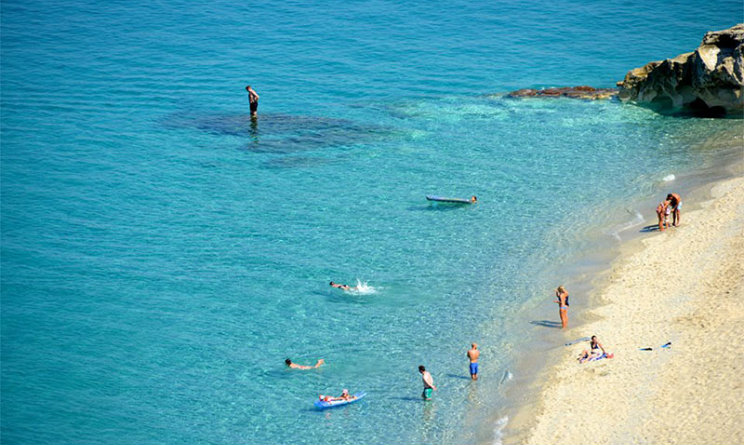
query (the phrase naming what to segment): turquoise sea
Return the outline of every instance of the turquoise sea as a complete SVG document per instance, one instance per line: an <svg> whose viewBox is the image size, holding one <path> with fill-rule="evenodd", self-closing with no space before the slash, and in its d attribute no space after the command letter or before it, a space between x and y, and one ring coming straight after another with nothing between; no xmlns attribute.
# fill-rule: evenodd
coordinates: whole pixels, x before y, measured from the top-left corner
<svg viewBox="0 0 744 445"><path fill-rule="evenodd" d="M566 281L569 263L612 243L621 228L636 233L652 221L653 209L632 207L683 185L661 179L670 174L683 181L741 149L718 141L741 121L666 117L614 102L506 99L500 94L517 88L580 85L611 87L632 68L696 48L705 32L742 22L741 1L543 2L508 0L488 2L352 1L299 2L3 0L1 19L1 441L5 444L463 444L499 441L498 422L512 402L505 395L518 357L536 341L563 337L531 316L531 308L546 305L554 317L551 289ZM368 391L365 401L324 413L312 409L318 394L339 394L343 388ZM481 381L469 382L465 354L472 340L482 344ZM439 388L431 402L422 403L418 364L426 364ZM431 206L425 194L480 198L474 207ZM328 364L315 371L289 371L283 363L286 357L307 365L322 357ZM247 83L260 94L259 119L252 123L248 113ZM365 293L347 293L328 287L328 281L367 284ZM572 293L572 308L586 298Z"/></svg>

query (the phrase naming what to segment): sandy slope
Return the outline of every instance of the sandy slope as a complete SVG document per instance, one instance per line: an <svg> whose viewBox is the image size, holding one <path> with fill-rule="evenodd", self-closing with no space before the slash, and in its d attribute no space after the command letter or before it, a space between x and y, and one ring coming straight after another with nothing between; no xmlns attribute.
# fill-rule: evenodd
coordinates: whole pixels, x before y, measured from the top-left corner
<svg viewBox="0 0 744 445"><path fill-rule="evenodd" d="M713 190L714 199L702 204L702 210L682 213L682 225L643 239L644 249L623 255L613 268L608 285L601 292L596 313L602 319L571 330L577 337L595 334L615 358L579 365L574 357L588 345L584 343L566 347L564 359L550 373L541 393L536 423L525 437L528 444L624 444L629 443L744 444L744 206L744 178L740 177L719 184ZM658 349L668 341L673 341L670 349ZM642 352L639 347L654 347L654 351Z"/></svg>

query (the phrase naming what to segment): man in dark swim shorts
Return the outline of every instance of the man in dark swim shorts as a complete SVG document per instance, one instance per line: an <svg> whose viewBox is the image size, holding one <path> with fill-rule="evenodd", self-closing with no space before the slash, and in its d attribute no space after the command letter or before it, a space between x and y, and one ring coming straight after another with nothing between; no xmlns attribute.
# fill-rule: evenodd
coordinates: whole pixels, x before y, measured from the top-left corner
<svg viewBox="0 0 744 445"><path fill-rule="evenodd" d="M253 118L257 117L257 112L259 96L251 87L249 84L245 89L249 94L249 98L251 117Z"/></svg>

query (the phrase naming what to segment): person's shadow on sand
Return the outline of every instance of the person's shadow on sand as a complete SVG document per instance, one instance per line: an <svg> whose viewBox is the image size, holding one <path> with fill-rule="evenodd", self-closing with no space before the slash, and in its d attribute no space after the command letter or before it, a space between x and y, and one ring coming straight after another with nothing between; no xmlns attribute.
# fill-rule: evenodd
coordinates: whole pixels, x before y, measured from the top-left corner
<svg viewBox="0 0 744 445"><path fill-rule="evenodd" d="M560 322L545 320L534 320L529 322L531 323L529 324L546 327L553 328L561 328L561 324Z"/></svg>
<svg viewBox="0 0 744 445"><path fill-rule="evenodd" d="M641 229L640 228L640 232L645 233L657 231L659 231L659 229L658 225L648 225L650 226L646 226Z"/></svg>

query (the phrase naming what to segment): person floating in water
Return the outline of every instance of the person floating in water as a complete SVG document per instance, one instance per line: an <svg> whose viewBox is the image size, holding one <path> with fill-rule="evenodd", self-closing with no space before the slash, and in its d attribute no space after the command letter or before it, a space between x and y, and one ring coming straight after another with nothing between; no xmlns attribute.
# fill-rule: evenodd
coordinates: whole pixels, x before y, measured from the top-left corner
<svg viewBox="0 0 744 445"><path fill-rule="evenodd" d="M477 198L474 194L470 199L471 203L475 203L477 202Z"/></svg>
<svg viewBox="0 0 744 445"><path fill-rule="evenodd" d="M249 84L245 88L249 95L250 110L252 119L257 117L257 112L259 96L252 88Z"/></svg>
<svg viewBox="0 0 744 445"><path fill-rule="evenodd" d="M433 382L433 379L431 375L425 368L422 364L417 368L421 374L424 388L422 395L423 399L427 400L431 399L432 391L437 389Z"/></svg>
<svg viewBox="0 0 744 445"><path fill-rule="evenodd" d="M288 357L285 361L285 363L289 368L296 369L300 369L305 370L310 369L314 369L319 367L325 363L324 359L319 359L314 366L300 365L292 362Z"/></svg>
<svg viewBox="0 0 744 445"><path fill-rule="evenodd" d="M566 329L568 321L567 315L567 311L569 307L569 295L565 288L561 285L556 289L555 294L558 300L554 301L559 304L559 316L561 320L562 329Z"/></svg>
<svg viewBox="0 0 744 445"><path fill-rule="evenodd" d="M478 360L480 355L480 351L478 350L478 346L475 342L471 344L471 349L467 352L467 356L470 362L469 367L470 374L472 380L478 380Z"/></svg>
<svg viewBox="0 0 744 445"><path fill-rule="evenodd" d="M343 389L341 396L337 397L327 396L321 395L320 394L319 399L326 402L337 401L348 401L354 399L354 397L349 394L349 390L347 389Z"/></svg>
<svg viewBox="0 0 744 445"><path fill-rule="evenodd" d="M328 284L332 287L341 289L345 291L356 290L359 288L357 286L351 287L345 284L336 283L332 281Z"/></svg>
<svg viewBox="0 0 744 445"><path fill-rule="evenodd" d="M668 212L671 212L673 215L673 224L676 228L680 223L680 211L682 203L680 195L675 193L669 193L666 198L666 199L670 204Z"/></svg>
<svg viewBox="0 0 744 445"><path fill-rule="evenodd" d="M579 363L583 363L588 360L597 359L605 355L610 358L612 357L612 354L608 354L605 350L602 344L597 339L596 335L592 335L590 342L590 350L583 350L579 357L578 356Z"/></svg>

